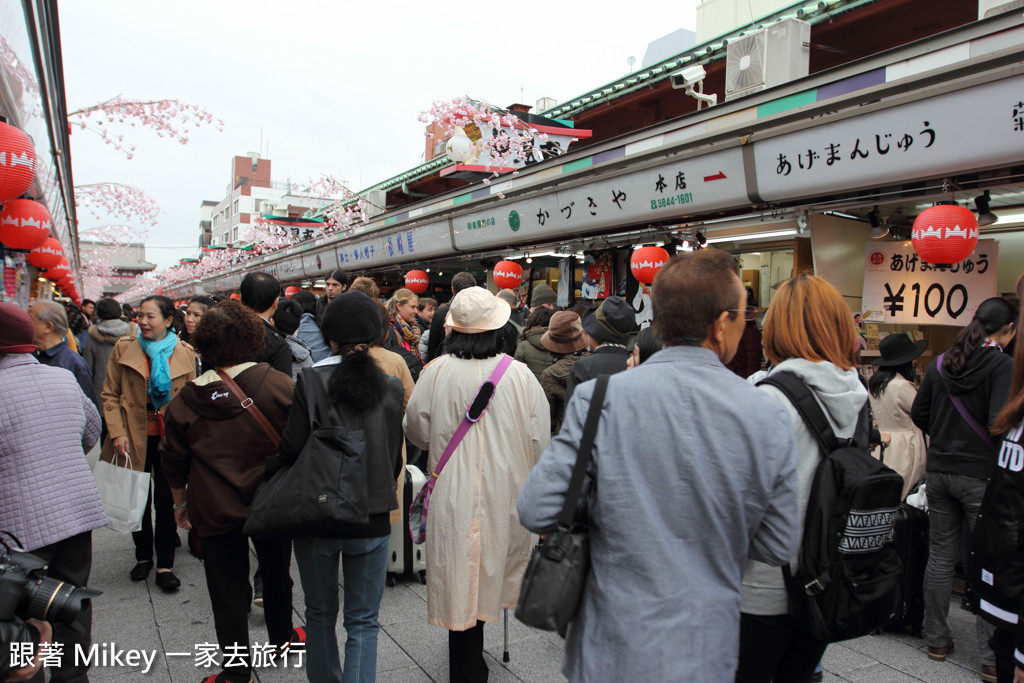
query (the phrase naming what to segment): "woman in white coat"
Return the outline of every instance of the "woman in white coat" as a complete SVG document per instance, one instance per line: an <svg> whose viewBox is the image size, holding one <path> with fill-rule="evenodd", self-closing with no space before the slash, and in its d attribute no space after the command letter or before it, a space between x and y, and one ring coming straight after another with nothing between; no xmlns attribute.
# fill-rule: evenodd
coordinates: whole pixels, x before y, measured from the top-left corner
<svg viewBox="0 0 1024 683"><path fill-rule="evenodd" d="M496 385L493 398L480 419L473 424L440 473L431 497L426 527L428 622L449 629L450 681L487 681L488 669L483 657L483 623L497 621L502 608L514 608L530 553L531 534L519 524L515 506L520 490L549 440L549 410L545 395L533 373L522 363L512 362ZM473 287L459 292L452 301L445 324L451 330L445 341L445 354L425 367L408 403L404 426L409 441L430 452L429 466L432 473L483 382L487 380L503 358L500 331L510 317L510 306L483 288Z"/></svg>
<svg viewBox="0 0 1024 683"><path fill-rule="evenodd" d="M912 421L910 411L918 391L913 383L915 359L923 353L927 345L925 340L913 341L904 333L895 333L885 337L879 344L880 358L872 363L877 366L869 381L870 403L879 431L890 434L890 440L882 452L884 464L900 474L904 480L902 496L904 500L925 474L927 447L923 433Z"/></svg>

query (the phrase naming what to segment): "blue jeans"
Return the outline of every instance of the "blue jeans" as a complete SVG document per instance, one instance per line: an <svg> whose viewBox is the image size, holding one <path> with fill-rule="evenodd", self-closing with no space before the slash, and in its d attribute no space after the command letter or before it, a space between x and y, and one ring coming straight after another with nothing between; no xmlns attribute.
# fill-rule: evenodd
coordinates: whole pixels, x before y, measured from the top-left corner
<svg viewBox="0 0 1024 683"><path fill-rule="evenodd" d="M375 679L379 627L377 618L385 584L388 555L389 537L376 538L337 539L325 538L298 538L292 543L305 596L305 613L307 624L306 671L310 683L342 683L359 682L372 683ZM344 590L343 622L347 635L344 673L340 665L336 628L339 606L339 555L342 563Z"/></svg>
<svg viewBox="0 0 1024 683"><path fill-rule="evenodd" d="M987 484L986 480L960 475L930 472L927 476L927 490L929 529L929 554L924 583L925 611L923 625L923 636L930 647L941 647L950 642L951 636L947 621L955 566L962 556L961 533L965 516L973 531ZM989 643L995 629L979 616L976 623L979 661L984 665L995 665L995 657Z"/></svg>

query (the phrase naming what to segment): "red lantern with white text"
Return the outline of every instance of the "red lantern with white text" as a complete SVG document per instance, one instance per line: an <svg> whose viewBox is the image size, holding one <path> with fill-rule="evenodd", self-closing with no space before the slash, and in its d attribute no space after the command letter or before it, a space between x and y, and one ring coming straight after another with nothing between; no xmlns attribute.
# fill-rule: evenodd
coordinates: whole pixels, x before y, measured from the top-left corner
<svg viewBox="0 0 1024 683"><path fill-rule="evenodd" d="M959 262L968 257L975 249L979 235L979 228L977 220L973 212L966 208L955 204L941 204L926 209L915 220L912 230L912 241L915 252L926 262L937 265L951 265Z"/></svg>
<svg viewBox="0 0 1024 683"><path fill-rule="evenodd" d="M36 166L36 155L34 147L28 135L19 129L6 123L0 123L0 202L17 198L26 192L30 187L35 176Z"/></svg>
<svg viewBox="0 0 1024 683"><path fill-rule="evenodd" d="M55 266L50 267L43 275L48 279L56 282L65 276L70 275L70 266L66 258L62 258L60 262Z"/></svg>
<svg viewBox="0 0 1024 683"><path fill-rule="evenodd" d="M52 267L57 265L63 257L63 251L61 243L53 237L49 237L39 246L31 250L25 259L33 266L43 269Z"/></svg>
<svg viewBox="0 0 1024 683"><path fill-rule="evenodd" d="M30 250L43 244L50 234L50 215L45 206L33 200L25 199L15 199L6 202L0 215L0 241L12 249L25 250Z"/></svg>
<svg viewBox="0 0 1024 683"><path fill-rule="evenodd" d="M429 274L422 270L411 270L406 273L404 281L405 287L417 295L424 293L429 288Z"/></svg>
<svg viewBox="0 0 1024 683"><path fill-rule="evenodd" d="M286 297L289 298L301 291L299 287L292 285L294 286L289 286L285 288L284 292Z"/></svg>
<svg viewBox="0 0 1024 683"><path fill-rule="evenodd" d="M497 263L494 268L493 275L495 284L500 288L505 289L516 289L521 285L523 272L522 267L514 262L505 260Z"/></svg>
<svg viewBox="0 0 1024 683"><path fill-rule="evenodd" d="M661 247L647 246L634 251L630 260L631 271L636 280L646 285L650 285L661 267L665 265L669 258L668 252Z"/></svg>

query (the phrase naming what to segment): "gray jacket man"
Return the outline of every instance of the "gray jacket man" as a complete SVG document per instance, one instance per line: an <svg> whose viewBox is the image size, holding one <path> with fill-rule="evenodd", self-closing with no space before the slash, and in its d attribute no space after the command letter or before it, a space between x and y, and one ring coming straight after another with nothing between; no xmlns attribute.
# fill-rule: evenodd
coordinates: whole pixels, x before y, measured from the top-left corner
<svg viewBox="0 0 1024 683"><path fill-rule="evenodd" d="M738 657L741 573L748 557L777 566L797 552L799 527L795 469L797 459L789 414L779 401L749 385L722 365L733 356L744 328L745 293L729 254L708 251L675 257L657 276L653 296L657 336L665 347L639 367L611 376L584 491L590 524L591 566L579 614L567 633L563 671L570 681L733 681ZM563 426L530 475L517 504L521 523L537 533L552 529L564 501L594 386L593 380L579 385L567 407Z"/></svg>

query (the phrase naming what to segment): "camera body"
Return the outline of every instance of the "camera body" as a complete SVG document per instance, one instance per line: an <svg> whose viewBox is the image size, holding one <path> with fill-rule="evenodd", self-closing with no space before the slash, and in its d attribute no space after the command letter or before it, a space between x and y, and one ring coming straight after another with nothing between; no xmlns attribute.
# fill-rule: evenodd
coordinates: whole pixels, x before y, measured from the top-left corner
<svg viewBox="0 0 1024 683"><path fill-rule="evenodd" d="M67 625L77 618L83 606L83 601L98 596L101 592L77 586L46 576L47 563L30 553L12 549L0 543L0 621L11 621L15 616L25 619L32 618Z"/></svg>

